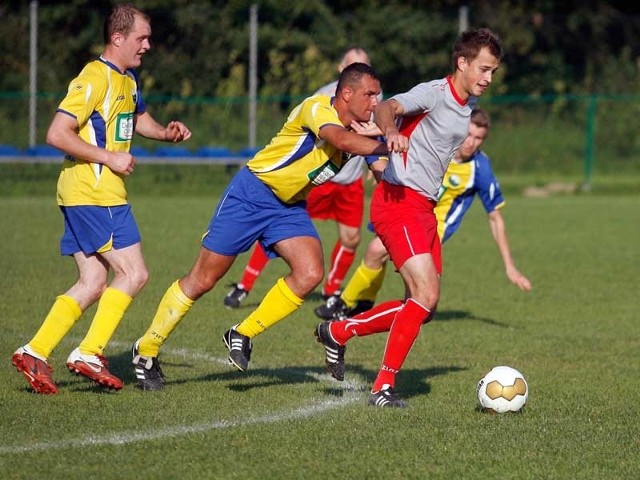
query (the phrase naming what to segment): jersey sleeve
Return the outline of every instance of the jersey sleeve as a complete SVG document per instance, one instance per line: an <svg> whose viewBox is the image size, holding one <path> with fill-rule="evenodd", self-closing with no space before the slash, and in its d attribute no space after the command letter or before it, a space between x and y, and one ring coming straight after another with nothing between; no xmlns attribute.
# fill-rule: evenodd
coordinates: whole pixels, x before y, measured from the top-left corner
<svg viewBox="0 0 640 480"><path fill-rule="evenodd" d="M85 124L96 109L99 101L105 94L105 81L99 77L93 69L89 68L85 68L75 79L70 82L67 94L58 107L57 111L68 114L75 118L81 127Z"/></svg>
<svg viewBox="0 0 640 480"><path fill-rule="evenodd" d="M390 98L397 101L404 108L404 115L412 115L432 111L437 101L437 95L434 95L434 87L430 85L433 82L425 82L415 86L408 91L400 94L395 95Z"/></svg>
<svg viewBox="0 0 640 480"><path fill-rule="evenodd" d="M340 121L334 108L319 101L309 101L304 104L302 108L301 117L303 128L306 128L310 131L317 137L321 128L328 125L335 125L344 128L344 127Z"/></svg>
<svg viewBox="0 0 640 480"><path fill-rule="evenodd" d="M480 150L476 155L475 161L477 165L476 180L477 195L479 196L486 212L490 213L495 210L502 207L505 203L498 181L493 172L489 158Z"/></svg>

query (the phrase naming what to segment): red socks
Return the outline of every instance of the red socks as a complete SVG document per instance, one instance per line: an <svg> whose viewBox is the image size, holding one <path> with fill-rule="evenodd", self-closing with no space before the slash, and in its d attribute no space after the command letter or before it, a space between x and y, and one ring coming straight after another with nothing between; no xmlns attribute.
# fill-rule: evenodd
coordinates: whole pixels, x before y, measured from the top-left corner
<svg viewBox="0 0 640 480"><path fill-rule="evenodd" d="M244 271L243 276L239 284L245 291L250 291L258 277L266 266L269 260L267 255L261 246L257 241L256 243Z"/></svg>
<svg viewBox="0 0 640 480"><path fill-rule="evenodd" d="M322 291L324 295L332 295L339 291L340 291L342 283L355 258L355 250L343 246L338 239L334 247L331 257L331 265Z"/></svg>
<svg viewBox="0 0 640 480"><path fill-rule="evenodd" d="M386 345L381 368L376 379L373 384L372 392L376 392L380 390L384 384L388 384L394 388L396 375L402 366L407 356L419 334L422 325L425 319L430 315L430 311L412 299L410 298L396 316L391 327Z"/></svg>
<svg viewBox="0 0 640 480"><path fill-rule="evenodd" d="M403 302L399 300L395 300L382 303L367 311L346 320L332 322L330 325L330 331L332 336L337 343L344 345L348 340L354 336L366 336L371 334L389 331L398 312L403 307Z"/></svg>

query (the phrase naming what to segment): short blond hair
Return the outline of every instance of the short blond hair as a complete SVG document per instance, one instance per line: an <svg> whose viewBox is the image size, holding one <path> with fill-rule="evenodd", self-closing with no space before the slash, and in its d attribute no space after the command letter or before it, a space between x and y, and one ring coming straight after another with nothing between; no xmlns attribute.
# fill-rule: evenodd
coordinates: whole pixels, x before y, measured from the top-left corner
<svg viewBox="0 0 640 480"><path fill-rule="evenodd" d="M139 16L150 23L150 20L149 16L131 4L123 4L114 6L111 12L104 22L104 41L106 46L111 42L112 34L119 33L126 37L131 31L134 25L136 16Z"/></svg>

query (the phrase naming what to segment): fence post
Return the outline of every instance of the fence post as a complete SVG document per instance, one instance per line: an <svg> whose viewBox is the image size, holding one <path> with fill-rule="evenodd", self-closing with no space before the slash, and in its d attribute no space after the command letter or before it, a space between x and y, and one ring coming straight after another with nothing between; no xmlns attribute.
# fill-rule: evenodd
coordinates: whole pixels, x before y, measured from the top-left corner
<svg viewBox="0 0 640 480"><path fill-rule="evenodd" d="M597 113L597 95L589 95L589 102L587 112L586 137L585 142L584 178L582 190L587 192L591 191L591 183L594 165L596 121Z"/></svg>
<svg viewBox="0 0 640 480"><path fill-rule="evenodd" d="M248 147L255 147L256 143L257 129L257 55L258 29L258 4L252 4L250 8L250 42L249 49L250 53L249 66L249 114L248 137Z"/></svg>

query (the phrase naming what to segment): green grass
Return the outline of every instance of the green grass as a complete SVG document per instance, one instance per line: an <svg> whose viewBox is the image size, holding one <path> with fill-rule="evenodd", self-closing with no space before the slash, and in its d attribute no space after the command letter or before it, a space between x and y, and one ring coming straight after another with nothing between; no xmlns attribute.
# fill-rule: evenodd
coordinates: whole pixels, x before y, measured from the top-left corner
<svg viewBox="0 0 640 480"><path fill-rule="evenodd" d="M313 294L299 311L256 339L251 366L244 374L228 366L221 336L226 329L244 318L286 268L280 259L270 263L242 309L234 312L221 307L227 283L238 279L247 256L241 256L222 283L197 303L164 347L161 357L169 385L163 392L137 391L128 346L147 329L160 296L191 264L225 178L219 171L209 196L152 194L144 187L130 189L151 278L126 315L107 350L113 371L126 381L123 391L108 395L65 370L65 358L85 334L94 309L88 311L49 358L62 393L47 398L29 393L25 380L9 363L14 350L33 336L56 295L66 290L75 277L74 262L57 254L62 222L52 196L1 196L0 309L0 409L0 468L2 478L101 478L322 479L326 478L559 479L634 478L640 469L639 411L640 376L636 279L640 252L639 195L565 195L539 199L510 195L504 213L516 262L535 284L533 292L522 293L507 281L480 205L474 205L461 230L444 247L445 271L438 317L423 330L400 373L398 387L410 405L408 410L381 410L365 406L367 392L379 366L385 335L356 338L348 345L346 382L334 382L323 369L323 351L312 335L319 295ZM510 364L524 373L530 386L529 402L522 414L490 415L476 411L475 386L481 375L497 364ZM403 291L398 276L389 271L380 299L398 298ZM337 236L333 223L317 223L328 251Z"/></svg>
<svg viewBox="0 0 640 480"><path fill-rule="evenodd" d="M170 197L195 196L207 196L222 190L238 167L214 164L188 165L178 163L165 165L140 163L132 176L127 179L128 190L133 199L139 195L158 195ZM60 168L59 163L0 163L0 197L21 197L26 195L45 196L55 199L56 183ZM514 173L507 168L494 166L495 173L499 178L502 191L509 195L520 195L529 187L544 187L554 183L574 185L577 193L585 193L582 188L585 179L583 174L554 173L546 170L524 173ZM635 170L624 170L614 173L607 173L596 170L590 185L590 193L601 194L640 194L640 179Z"/></svg>

